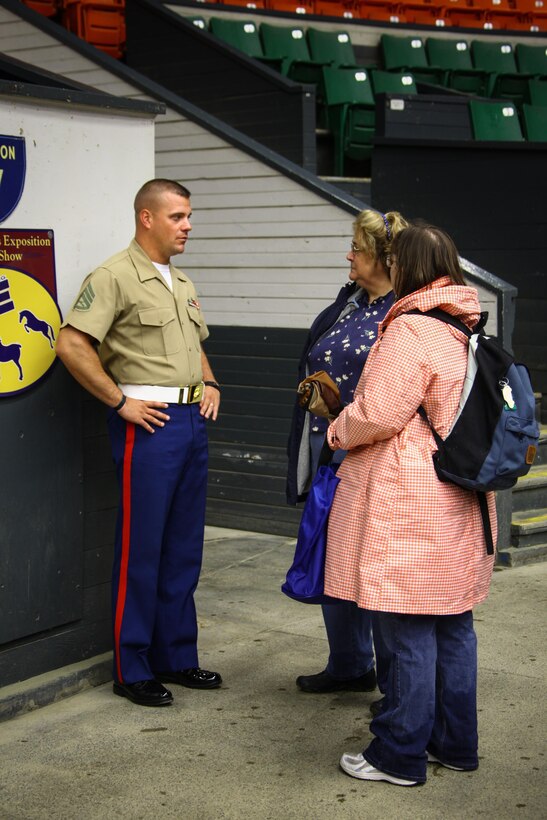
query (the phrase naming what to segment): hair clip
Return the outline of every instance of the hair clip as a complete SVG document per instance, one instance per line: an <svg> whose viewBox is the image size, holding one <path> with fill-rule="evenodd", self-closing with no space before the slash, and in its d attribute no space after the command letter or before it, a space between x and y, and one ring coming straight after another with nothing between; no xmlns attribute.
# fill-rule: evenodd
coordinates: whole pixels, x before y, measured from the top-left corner
<svg viewBox="0 0 547 820"><path fill-rule="evenodd" d="M391 229L389 222L386 216L387 215L381 214L383 220L386 228L387 238L389 241L392 238Z"/></svg>

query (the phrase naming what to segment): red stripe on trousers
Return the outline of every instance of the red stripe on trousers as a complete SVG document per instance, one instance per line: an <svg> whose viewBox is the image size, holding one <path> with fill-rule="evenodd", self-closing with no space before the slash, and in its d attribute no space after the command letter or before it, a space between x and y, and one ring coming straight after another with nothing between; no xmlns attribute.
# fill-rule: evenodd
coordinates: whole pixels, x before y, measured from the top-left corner
<svg viewBox="0 0 547 820"><path fill-rule="evenodd" d="M121 553L115 619L114 634L116 666L118 681L123 683L120 655L120 637L125 605L127 589L127 575L129 559L131 524L131 470L133 450L135 435L135 425L127 422L126 431L121 491L122 497L122 520Z"/></svg>

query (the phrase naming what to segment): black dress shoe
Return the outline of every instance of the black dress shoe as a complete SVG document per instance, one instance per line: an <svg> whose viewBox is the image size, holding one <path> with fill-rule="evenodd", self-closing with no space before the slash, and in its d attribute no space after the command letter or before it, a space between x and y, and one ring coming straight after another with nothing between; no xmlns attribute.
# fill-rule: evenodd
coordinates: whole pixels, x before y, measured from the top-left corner
<svg viewBox="0 0 547 820"><path fill-rule="evenodd" d="M157 679L166 682L175 683L189 688L204 689L210 689L219 687L222 683L222 679L219 673L209 671L198 668L190 668L178 671L167 671L154 673Z"/></svg>
<svg viewBox="0 0 547 820"><path fill-rule="evenodd" d="M375 717L380 714L383 708L384 704L384 698L381 698L370 703L369 710L372 716Z"/></svg>
<svg viewBox="0 0 547 820"><path fill-rule="evenodd" d="M134 703L139 705L150 706L163 706L173 703L173 698L172 693L159 682L155 680L148 679L129 684L119 683L114 682L113 687L113 692L122 697L126 697Z"/></svg>
<svg viewBox="0 0 547 820"><path fill-rule="evenodd" d="M348 679L337 679L331 676L326 670L315 675L305 676L299 676L296 680L296 684L302 691L312 693L326 693L340 691L373 691L376 687L376 677L375 670L373 668L360 677Z"/></svg>

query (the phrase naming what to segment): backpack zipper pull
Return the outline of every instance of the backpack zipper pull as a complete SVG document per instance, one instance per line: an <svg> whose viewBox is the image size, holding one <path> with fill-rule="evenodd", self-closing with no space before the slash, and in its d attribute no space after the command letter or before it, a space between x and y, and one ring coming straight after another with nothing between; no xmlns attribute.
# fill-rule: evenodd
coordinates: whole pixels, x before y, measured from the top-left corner
<svg viewBox="0 0 547 820"><path fill-rule="evenodd" d="M513 397L512 390L507 380L504 379L499 382L502 391L502 395L505 403L504 409L509 410L515 410L516 408L515 402Z"/></svg>

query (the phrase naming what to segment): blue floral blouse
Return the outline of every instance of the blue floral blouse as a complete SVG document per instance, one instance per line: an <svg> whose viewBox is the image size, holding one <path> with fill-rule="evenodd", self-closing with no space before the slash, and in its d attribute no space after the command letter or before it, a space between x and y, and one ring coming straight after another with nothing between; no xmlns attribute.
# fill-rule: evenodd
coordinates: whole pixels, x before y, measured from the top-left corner
<svg viewBox="0 0 547 820"><path fill-rule="evenodd" d="M308 356L308 373L325 370L338 385L344 406L353 400L353 395L369 352L377 337L379 324L381 324L394 301L393 291L369 303L367 292L362 289L351 296L335 324L312 347ZM328 420L322 417L312 416L310 432L325 432L329 424Z"/></svg>

